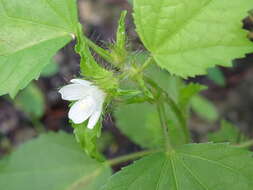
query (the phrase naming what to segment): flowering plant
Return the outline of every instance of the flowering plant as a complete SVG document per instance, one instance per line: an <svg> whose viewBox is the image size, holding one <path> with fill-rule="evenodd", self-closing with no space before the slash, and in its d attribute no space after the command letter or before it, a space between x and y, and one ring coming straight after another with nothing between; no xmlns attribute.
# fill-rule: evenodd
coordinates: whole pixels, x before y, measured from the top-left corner
<svg viewBox="0 0 253 190"><path fill-rule="evenodd" d="M191 108L197 110L203 105L198 103L203 101L198 93L207 87L196 83L185 83L184 79L205 74L207 69L216 65L231 66L231 61L253 51L253 46L247 36L247 31L243 29L241 20L247 16L247 12L252 8L252 2L248 0L190 0L133 0L133 16L136 30L146 50L136 54L131 49L127 38L125 22L127 12L123 11L120 17L115 42L109 44L107 48L102 48L86 37L78 20L76 4L75 0L0 0L0 95L9 94L12 98L31 81L37 78L55 53L69 42L75 40L75 51L80 57L80 76L59 89L62 99L70 101L68 117L73 128L76 141L71 136L62 132L43 134L38 138L24 145L7 159L0 162L0 186L7 190L23 189L28 190L58 190L62 189L75 190L79 189L92 190L195 190L251 190L253 186L253 166L252 153L246 149L248 141L238 145L225 143L193 143L188 123ZM98 147L102 135L102 116L109 112L108 106L112 107L117 127L135 143L142 147L142 151L107 160ZM112 175L111 166L137 159L140 159ZM106 68L95 59L92 51L111 67ZM221 127L235 129L230 123L223 121ZM210 118L211 112L198 111Z"/></svg>

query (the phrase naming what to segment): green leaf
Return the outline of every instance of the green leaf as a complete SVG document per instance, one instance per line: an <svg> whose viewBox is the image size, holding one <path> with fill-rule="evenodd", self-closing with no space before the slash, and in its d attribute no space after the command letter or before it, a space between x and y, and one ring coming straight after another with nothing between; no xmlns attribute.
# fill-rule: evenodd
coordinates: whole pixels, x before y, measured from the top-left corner
<svg viewBox="0 0 253 190"><path fill-rule="evenodd" d="M160 125L159 117L155 106L147 103L140 103L142 104L138 104L124 105L118 106L114 113L114 114L116 118L116 126L127 136L136 143L146 148L154 148L163 146L163 133L161 128Z"/></svg>
<svg viewBox="0 0 253 190"><path fill-rule="evenodd" d="M17 0L1 0L0 3L0 66L0 95L9 93L13 98L19 90L24 88L31 80L38 78L40 73L46 65L50 63L51 57L61 48L72 39L76 32L77 17L76 0L62 0L64 1L52 0L43 1L37 0L25 0L21 1Z"/></svg>
<svg viewBox="0 0 253 190"><path fill-rule="evenodd" d="M206 73L206 69L215 65L231 66L231 60L235 58L244 56L245 54L253 51L253 44L246 38L247 32L242 29L242 19L247 16L247 11L253 8L252 2L248 0L239 1L235 0L228 1L224 0L171 0L134 0L134 19L138 33L145 46L152 54L158 65L163 68L167 69L170 73L178 75L185 78Z"/></svg>
<svg viewBox="0 0 253 190"><path fill-rule="evenodd" d="M231 123L227 121L223 120L221 123L221 127L218 131L211 133L208 134L208 140L214 142L229 142L235 144L243 142L247 140L248 138L240 132L239 128L235 126Z"/></svg>
<svg viewBox="0 0 253 190"><path fill-rule="evenodd" d="M97 190L102 186L111 174L110 169L106 166L93 160L86 156L77 144L72 136L61 132L57 134L53 133L43 134L38 138L23 145L6 159L0 161L0 186L7 190L63 190L61 189L70 190L77 190L81 189L86 190Z"/></svg>
<svg viewBox="0 0 253 190"><path fill-rule="evenodd" d="M25 112L29 115L33 117L39 118L43 116L45 109L45 101L44 96L42 92L34 83L30 83L28 86L17 95L14 101L14 104L20 109Z"/></svg>
<svg viewBox="0 0 253 190"><path fill-rule="evenodd" d="M131 165L124 168L109 179L108 183L104 186L103 190L135 190L139 189L148 190L213 190L237 190L241 189L246 190L251 190L253 185L253 164L252 153L242 149L233 147L226 144L211 144L193 144L185 145L178 149L177 150L165 153L158 153L145 157Z"/></svg>
<svg viewBox="0 0 253 190"><path fill-rule="evenodd" d="M210 122L213 122L217 120L219 116L218 110L216 108L214 104L207 99L202 96L198 95L196 96L194 96L191 101L192 110L200 117Z"/></svg>
<svg viewBox="0 0 253 190"><path fill-rule="evenodd" d="M208 73L207 77L211 80L218 85L223 86L225 86L226 82L225 76L224 76L222 71L217 67L212 68L208 69Z"/></svg>

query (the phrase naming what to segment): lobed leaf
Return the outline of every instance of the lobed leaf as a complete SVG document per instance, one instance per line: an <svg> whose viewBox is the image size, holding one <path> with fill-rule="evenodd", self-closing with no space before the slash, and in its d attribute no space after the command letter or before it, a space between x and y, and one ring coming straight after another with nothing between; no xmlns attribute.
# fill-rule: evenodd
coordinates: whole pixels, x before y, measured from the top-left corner
<svg viewBox="0 0 253 190"><path fill-rule="evenodd" d="M24 88L31 80L38 78L40 73L46 65L50 63L51 57L61 48L72 39L76 32L77 17L76 0L65 0L61 1L55 0L25 0L21 1L17 0L0 0L0 69L0 95L9 93L13 98L19 90Z"/></svg>
<svg viewBox="0 0 253 190"><path fill-rule="evenodd" d="M231 60L235 58L241 57L248 53L253 51L253 45L247 38L247 32L242 29L242 19L246 17L249 10L253 8L252 2L247 0L240 1L236 0L229 1L224 0L148 0L134 0L134 19L138 33L145 46L151 53L159 66L168 70L171 74L175 74L185 78L206 73L206 69L215 65L231 66Z"/></svg>
<svg viewBox="0 0 253 190"><path fill-rule="evenodd" d="M247 190L251 190L253 183L253 164L252 153L245 150L233 147L226 144L191 144L182 146L174 151L157 153L145 157L131 165L122 169L121 171L112 176L102 190L155 190L215 190L236 190L240 189Z"/></svg>

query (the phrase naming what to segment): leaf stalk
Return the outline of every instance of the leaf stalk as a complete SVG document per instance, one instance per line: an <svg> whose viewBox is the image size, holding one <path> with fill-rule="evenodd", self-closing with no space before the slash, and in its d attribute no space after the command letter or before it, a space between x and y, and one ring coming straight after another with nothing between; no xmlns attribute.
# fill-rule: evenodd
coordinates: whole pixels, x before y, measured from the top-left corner
<svg viewBox="0 0 253 190"><path fill-rule="evenodd" d="M133 153L126 155L121 156L107 161L105 163L111 166L117 165L124 162L137 159L144 156L157 152L159 152L159 150L143 150L145 151L141 151Z"/></svg>

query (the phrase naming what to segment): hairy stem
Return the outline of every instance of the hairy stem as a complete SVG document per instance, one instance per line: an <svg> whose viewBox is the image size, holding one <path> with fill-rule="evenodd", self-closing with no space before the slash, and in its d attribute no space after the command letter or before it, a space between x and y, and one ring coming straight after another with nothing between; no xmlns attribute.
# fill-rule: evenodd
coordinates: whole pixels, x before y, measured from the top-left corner
<svg viewBox="0 0 253 190"><path fill-rule="evenodd" d="M146 150L142 151L126 155L122 156L106 161L105 163L111 166L112 166L125 162L130 160L134 160L141 157L145 156L152 153L158 152L160 150Z"/></svg>
<svg viewBox="0 0 253 190"><path fill-rule="evenodd" d="M157 109L159 116L160 121L162 129L163 129L164 140L165 144L165 149L168 150L168 151L173 149L170 141L169 136L167 122L165 110L164 106L162 101L158 100L157 105Z"/></svg>
<svg viewBox="0 0 253 190"><path fill-rule="evenodd" d="M145 75L145 80L152 86L154 87L152 88L158 89L162 92L165 97L165 103L166 101L168 105L176 116L179 122L183 132L184 132L185 138L185 143L187 143L191 142L191 137L190 132L187 126L187 122L185 117L183 113L179 108L177 104L175 103L173 99L172 100L166 91L165 91L156 84L153 80L146 76Z"/></svg>
<svg viewBox="0 0 253 190"><path fill-rule="evenodd" d="M248 148L252 146L253 146L253 140L249 140L249 141L244 142L240 144L234 146L241 148Z"/></svg>
<svg viewBox="0 0 253 190"><path fill-rule="evenodd" d="M184 133L185 137L186 138L185 143L187 143L191 142L191 137L190 132L187 126L187 122L185 117L181 110L180 110L175 102L167 95L166 96L166 101L172 110L175 114L177 118L181 125L180 125Z"/></svg>
<svg viewBox="0 0 253 190"><path fill-rule="evenodd" d="M153 63L153 58L151 57L149 57L139 69L137 73L135 74L138 74L144 71L149 65Z"/></svg>

